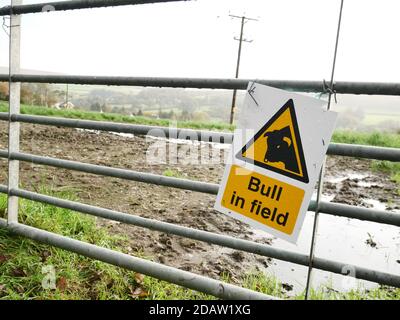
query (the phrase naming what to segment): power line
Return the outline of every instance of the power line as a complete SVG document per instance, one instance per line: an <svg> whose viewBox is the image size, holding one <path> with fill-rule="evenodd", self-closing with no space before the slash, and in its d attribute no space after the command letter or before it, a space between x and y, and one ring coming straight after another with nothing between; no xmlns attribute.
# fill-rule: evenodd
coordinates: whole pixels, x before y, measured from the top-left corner
<svg viewBox="0 0 400 320"><path fill-rule="evenodd" d="M241 21L240 34L240 38L234 37L235 40L239 41L239 43L237 61L236 69L235 78L238 78L239 72L241 54L242 46L242 42L246 42L251 43L253 40L244 39L243 36L244 24L248 21L258 21L258 19L248 17L244 16L240 16L229 14L230 17L240 19ZM235 111L236 99L237 91L236 88L233 92L230 120L230 124L233 124L234 117Z"/></svg>

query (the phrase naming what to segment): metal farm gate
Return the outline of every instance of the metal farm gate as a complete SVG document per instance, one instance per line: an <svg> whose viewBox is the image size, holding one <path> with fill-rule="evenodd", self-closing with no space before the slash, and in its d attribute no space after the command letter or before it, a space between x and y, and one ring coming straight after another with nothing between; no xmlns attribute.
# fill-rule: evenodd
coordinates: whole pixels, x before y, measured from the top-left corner
<svg viewBox="0 0 400 320"><path fill-rule="evenodd" d="M159 221L32 192L19 188L19 165L20 161L106 176L217 195L218 185L214 184L175 178L159 175L34 155L20 152L20 122L51 126L57 126L146 135L177 136L192 140L225 143L232 143L232 134L215 132L102 122L20 114L20 83L53 83L99 85L110 85L197 88L245 90L250 80L244 79L157 78L131 77L59 76L28 75L20 73L20 34L22 14L103 7L166 2L171 0L78 0L37 4L22 5L22 0L12 0L12 5L0 8L0 16L10 16L10 52L9 75L0 75L0 81L9 82L9 113L0 112L0 120L9 122L9 133L8 150L0 150L0 157L8 160L8 185L0 185L0 192L8 195L7 219L0 219L0 227L9 229L12 233L150 276L225 299L275 299L274 297L161 264L153 262L28 226L18 222L18 199L23 198L96 216L179 236L201 241L339 274L348 275L350 270L352 276L386 285L400 287L400 276L362 267L285 250L279 250L263 244ZM318 200L310 202L309 211L391 225L400 227L400 214L384 211L322 201ZM400 149L331 143L327 154L351 157L395 161L400 161ZM327 84L332 92L351 94L400 95L400 83L374 83L332 82ZM326 81L288 81L256 80L261 84L301 92L326 92Z"/></svg>

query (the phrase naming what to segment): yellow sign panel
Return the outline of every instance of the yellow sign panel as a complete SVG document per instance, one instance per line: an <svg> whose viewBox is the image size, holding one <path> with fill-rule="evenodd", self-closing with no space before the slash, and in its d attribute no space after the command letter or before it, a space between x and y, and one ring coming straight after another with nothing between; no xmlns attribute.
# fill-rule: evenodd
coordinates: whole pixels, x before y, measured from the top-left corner
<svg viewBox="0 0 400 320"><path fill-rule="evenodd" d="M294 186L236 165L232 165L221 201L221 205L228 209L241 214L260 223L278 230L289 235L292 234L303 199L305 191Z"/></svg>
<svg viewBox="0 0 400 320"><path fill-rule="evenodd" d="M302 146L297 123L293 100L289 99L286 103L256 134L239 152L236 156L240 159L253 164L278 173L291 178L307 183L309 182Z"/></svg>

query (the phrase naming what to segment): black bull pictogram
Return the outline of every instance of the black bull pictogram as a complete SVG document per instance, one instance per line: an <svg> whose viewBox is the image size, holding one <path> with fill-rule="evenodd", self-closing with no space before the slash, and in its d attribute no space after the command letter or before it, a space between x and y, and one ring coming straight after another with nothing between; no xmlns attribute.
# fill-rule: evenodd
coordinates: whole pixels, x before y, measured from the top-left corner
<svg viewBox="0 0 400 320"><path fill-rule="evenodd" d="M267 148L264 159L265 162L283 162L285 166L285 169L294 172L299 173L299 169L293 144L293 139L291 135L290 127L287 126L279 130L275 130L270 132L266 132L263 136L266 137Z"/></svg>

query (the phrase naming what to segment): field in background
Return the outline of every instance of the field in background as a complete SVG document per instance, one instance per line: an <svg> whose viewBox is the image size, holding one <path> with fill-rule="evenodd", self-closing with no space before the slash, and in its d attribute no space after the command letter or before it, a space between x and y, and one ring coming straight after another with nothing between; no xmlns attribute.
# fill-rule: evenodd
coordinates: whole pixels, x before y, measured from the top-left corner
<svg viewBox="0 0 400 320"><path fill-rule="evenodd" d="M62 110L37 106L32 106L21 104L21 113L24 114L61 117L76 119L81 119L99 121L111 121L115 122L137 124L159 126L163 126L176 125L182 128L204 129L211 130L233 130L234 127L226 123L218 122L177 121L166 119L159 119L142 116L131 116L113 113L104 113L80 110L76 109L68 110ZM8 112L8 102L0 102L0 112Z"/></svg>
<svg viewBox="0 0 400 320"><path fill-rule="evenodd" d="M103 113L90 111L86 111L74 109L70 110L49 108L37 106L32 106L21 104L21 114L62 117L76 119L81 119L99 121L110 121L115 122L168 127L170 125L186 128L212 130L219 131L234 131L234 125L230 125L226 123L220 122L176 121L175 120L151 118L143 116L131 116L112 113ZM362 132L351 130L336 130L332 138L332 142L342 143L368 145L385 147L400 148L400 133L375 132ZM372 167L373 169L385 172L390 175L392 180L400 184L400 163L385 161L372 161ZM0 112L8 112L8 103L0 100Z"/></svg>
<svg viewBox="0 0 400 320"><path fill-rule="evenodd" d="M160 119L150 118L143 116L131 116L112 113L103 113L74 109L70 110L56 109L37 106L32 106L21 104L21 113L24 114L61 117L76 119L81 119L99 121L110 121L115 122L136 124L160 126L167 126L176 124L179 128L185 128L200 129L222 131L233 131L236 126L221 122L176 121L167 119ZM333 142L387 147L400 148L400 134L396 133L390 133L377 131L373 132L361 132L350 130L336 130L332 138ZM8 102L0 102L0 112L8 112Z"/></svg>

